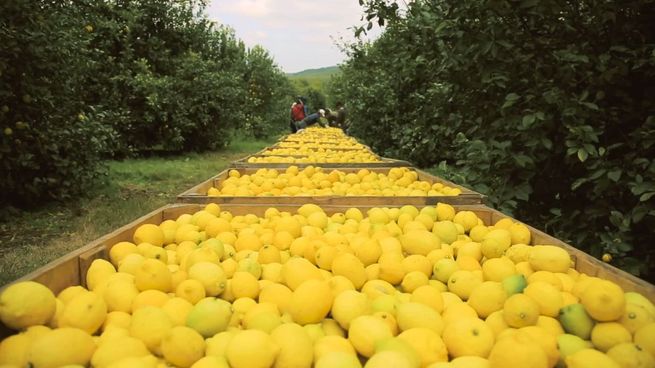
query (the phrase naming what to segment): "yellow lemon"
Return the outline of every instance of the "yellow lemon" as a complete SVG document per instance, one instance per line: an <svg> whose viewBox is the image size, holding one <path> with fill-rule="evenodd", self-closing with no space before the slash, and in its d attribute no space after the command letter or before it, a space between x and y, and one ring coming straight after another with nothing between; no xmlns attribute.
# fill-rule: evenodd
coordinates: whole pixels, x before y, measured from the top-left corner
<svg viewBox="0 0 655 368"><path fill-rule="evenodd" d="M109 280L102 294L107 306L107 311L120 311L128 313L132 313L132 306L134 299L138 296L139 292L133 281L118 279Z"/></svg>
<svg viewBox="0 0 655 368"><path fill-rule="evenodd" d="M7 326L14 329L23 329L35 325L44 325L53 317L56 311L56 304L55 297L51 290L41 284L31 281L26 281L13 284L6 288L0 295L0 320Z"/></svg>
<svg viewBox="0 0 655 368"><path fill-rule="evenodd" d="M340 253L334 260L332 264L332 273L335 275L340 275L349 279L357 289L361 288L367 280L366 270L364 265L355 255L348 253ZM382 267L379 271L382 272Z"/></svg>
<svg viewBox="0 0 655 368"><path fill-rule="evenodd" d="M518 328L536 324L539 316L539 306L533 299L526 295L522 294L514 294L505 301L503 311L504 321L511 327Z"/></svg>
<svg viewBox="0 0 655 368"><path fill-rule="evenodd" d="M598 279L593 279L588 286L582 293L580 297L580 301L584 306L589 315L598 321L604 322L617 320L625 313L625 297L623 291L620 286L610 281Z"/></svg>
<svg viewBox="0 0 655 368"><path fill-rule="evenodd" d="M160 347L162 339L173 326L166 312L159 308L147 306L139 309L134 312L132 316L132 322L130 326L130 335L142 341L153 354L158 354L161 352Z"/></svg>
<svg viewBox="0 0 655 368"><path fill-rule="evenodd" d="M192 365L191 368L230 368L228 363L225 357L221 356L205 356Z"/></svg>
<svg viewBox="0 0 655 368"><path fill-rule="evenodd" d="M398 335L398 339L402 340L412 347L418 355L421 362L421 366L424 367L436 362L448 362L448 351L440 335L431 329L418 327L404 331Z"/></svg>
<svg viewBox="0 0 655 368"><path fill-rule="evenodd" d="M79 295L73 298L65 307L59 322L60 327L74 327L85 331L89 334L93 334L102 326L107 314L107 306L103 298L94 292L87 292Z"/></svg>
<svg viewBox="0 0 655 368"><path fill-rule="evenodd" d="M143 224L138 227L135 231L133 236L133 240L135 244L148 243L158 247L162 246L164 242L164 233L162 229L158 226L153 224Z"/></svg>
<svg viewBox="0 0 655 368"><path fill-rule="evenodd" d="M119 264L128 254L137 253L137 248L134 243L123 241L125 242L120 242L115 244L110 248L109 252L109 256L112 264L117 268Z"/></svg>
<svg viewBox="0 0 655 368"><path fill-rule="evenodd" d="M655 357L654 357L637 345L632 343L622 343L617 345L616 345L606 352L607 356L617 363L622 367L636 367L638 368L655 367Z"/></svg>
<svg viewBox="0 0 655 368"><path fill-rule="evenodd" d="M125 336L118 339L112 339L98 346L93 355L91 361L92 366L100 368L104 368L109 366L112 363L128 357L144 357L150 355L150 353L142 341L133 337Z"/></svg>
<svg viewBox="0 0 655 368"><path fill-rule="evenodd" d="M324 319L331 309L333 302L333 298L330 287L327 282L312 279L304 282L295 290L294 290L288 306L289 313L295 322L302 325L314 323L317 323Z"/></svg>
<svg viewBox="0 0 655 368"><path fill-rule="evenodd" d="M314 355L314 361L318 361L325 355L336 352L341 352L349 354L356 356L357 354L354 348L347 338L337 336L333 336L328 335L320 338L315 342L313 347Z"/></svg>
<svg viewBox="0 0 655 368"><path fill-rule="evenodd" d="M362 366L357 356L347 353L338 351L336 352L330 352L324 355L319 359L315 363L314 368L331 368L335 367L346 368L361 368Z"/></svg>
<svg viewBox="0 0 655 368"><path fill-rule="evenodd" d="M280 368L301 367L310 367L313 361L314 348L311 340L305 329L299 325L292 323L283 324L275 328L271 333L271 337L274 343L280 348L274 367Z"/></svg>
<svg viewBox="0 0 655 368"><path fill-rule="evenodd" d="M639 346L652 355L655 356L655 323L650 323L644 326L643 326L637 330L634 334L634 342Z"/></svg>
<svg viewBox="0 0 655 368"><path fill-rule="evenodd" d="M467 301L470 306L475 310L480 318L486 318L491 314L502 309L507 298L507 293L500 282L486 281L473 289Z"/></svg>
<svg viewBox="0 0 655 368"><path fill-rule="evenodd" d="M0 342L0 366L13 367L26 367L28 364L28 355L32 344L32 340L27 334L15 334L17 335L12 335L4 339Z"/></svg>
<svg viewBox="0 0 655 368"><path fill-rule="evenodd" d="M443 339L451 357L472 356L477 356L485 358L488 356L494 344L494 334L490 327L482 320L470 318L456 321L446 326L443 332Z"/></svg>
<svg viewBox="0 0 655 368"><path fill-rule="evenodd" d="M528 260L532 269L536 271L566 272L571 265L570 256L567 251L560 247L549 245L535 245L530 252Z"/></svg>
<svg viewBox="0 0 655 368"><path fill-rule="evenodd" d="M397 324L401 331L405 331L414 328L419 327L431 329L441 336L444 328L444 323L440 314L435 310L423 304L419 303L408 302L397 305L396 318Z"/></svg>
<svg viewBox="0 0 655 368"><path fill-rule="evenodd" d="M428 230L412 230L399 237L404 251L409 254L417 254L427 256L432 250L441 248L441 239Z"/></svg>
<svg viewBox="0 0 655 368"><path fill-rule="evenodd" d="M529 284L523 291L523 293L533 299L537 304L539 306L540 314L551 317L557 317L561 308L563 307L563 299L560 291L551 285L545 282L538 281Z"/></svg>
<svg viewBox="0 0 655 368"><path fill-rule="evenodd" d="M548 357L546 353L540 345L529 339L513 336L502 339L495 343L490 353L488 358L491 368L504 368L508 367L523 368L548 368Z"/></svg>
<svg viewBox="0 0 655 368"><path fill-rule="evenodd" d="M358 353L366 357L371 357L375 350L375 343L385 338L392 337L392 332L386 322L381 318L369 315L364 315L356 318L351 321L348 332L348 338L351 343Z"/></svg>
<svg viewBox="0 0 655 368"><path fill-rule="evenodd" d="M216 296L222 293L226 287L226 277L225 272L221 266L211 262L199 262L190 267L188 271L188 278L199 281L204 285L206 296Z"/></svg>
<svg viewBox="0 0 655 368"><path fill-rule="evenodd" d="M91 335L79 329L65 327L52 330L34 340L31 345L28 357L28 361L31 366L38 368L58 368L67 365L79 364L85 366L89 363L96 347Z"/></svg>
<svg viewBox="0 0 655 368"><path fill-rule="evenodd" d="M285 284L292 290L294 290L300 286L304 281L312 279L319 280L323 280L320 271L311 262L304 258L298 257L291 257L282 267L281 274Z"/></svg>
<svg viewBox="0 0 655 368"><path fill-rule="evenodd" d="M167 268L166 264L154 259L147 259L136 269L134 285L141 291L153 289L165 292L169 292L172 287L172 278L170 270Z"/></svg>
<svg viewBox="0 0 655 368"><path fill-rule="evenodd" d="M344 329L348 329L352 320L357 317L363 315L370 314L371 310L371 303L367 295L354 290L346 290L335 297L331 310L331 315Z"/></svg>
<svg viewBox="0 0 655 368"><path fill-rule="evenodd" d="M596 368L600 367L607 368L620 368L621 366L605 354L593 349L583 349L566 357L565 361L567 368Z"/></svg>
<svg viewBox="0 0 655 368"><path fill-rule="evenodd" d="M164 336L161 343L161 351L165 360L179 367L190 367L204 356L205 350L205 342L202 336L193 329L185 326L176 326L169 330Z"/></svg>
<svg viewBox="0 0 655 368"><path fill-rule="evenodd" d="M193 279L188 279L181 282L177 287L175 291L177 297L183 298L192 304L195 304L202 299L206 297L206 293L204 285L200 281Z"/></svg>
<svg viewBox="0 0 655 368"><path fill-rule="evenodd" d="M276 359L280 349L269 335L264 332L257 330L244 330L235 334L229 342L226 349L226 356L231 368L265 368L272 367Z"/></svg>
<svg viewBox="0 0 655 368"><path fill-rule="evenodd" d="M444 303L443 298L440 291L436 287L429 285L424 285L417 288L412 292L411 301L424 304L430 307L436 311L440 313L444 310Z"/></svg>
<svg viewBox="0 0 655 368"><path fill-rule="evenodd" d="M606 322L604 323L597 323L593 328L591 334L591 341L598 350L605 352L614 346L623 343L632 341L632 334L622 325L615 322Z"/></svg>
<svg viewBox="0 0 655 368"><path fill-rule="evenodd" d="M482 283L482 280L476 276L473 272L465 270L459 270L452 273L449 278L447 284L448 286L448 290L452 292L458 296L463 300L467 300L472 292L476 287Z"/></svg>
<svg viewBox="0 0 655 368"><path fill-rule="evenodd" d="M230 283L230 289L232 294L235 298L248 297L254 299L258 297L260 291L260 287L257 279L251 273L242 271L236 271L233 276Z"/></svg>

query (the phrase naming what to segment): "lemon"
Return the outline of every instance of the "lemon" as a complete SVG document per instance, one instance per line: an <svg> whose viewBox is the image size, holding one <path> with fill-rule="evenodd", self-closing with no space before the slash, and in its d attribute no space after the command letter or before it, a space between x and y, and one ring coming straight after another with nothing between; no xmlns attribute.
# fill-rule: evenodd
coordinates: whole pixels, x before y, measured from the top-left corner
<svg viewBox="0 0 655 368"><path fill-rule="evenodd" d="M176 296L182 298L186 300L190 303L195 304L202 299L206 297L206 293L204 285L200 281L193 279L188 279L181 282L177 287L175 291Z"/></svg>
<svg viewBox="0 0 655 368"><path fill-rule="evenodd" d="M392 337L392 332L386 322L381 318L369 315L364 315L356 318L351 321L348 332L348 339L358 353L366 357L372 356L375 350L375 343L385 338Z"/></svg>
<svg viewBox="0 0 655 368"><path fill-rule="evenodd" d="M354 252L355 256L366 266L377 263L382 253L382 249L378 240L376 239L367 239L361 244L355 247Z"/></svg>
<svg viewBox="0 0 655 368"><path fill-rule="evenodd" d="M591 334L591 340L597 350L605 352L614 346L623 343L632 341L632 334L621 324L614 322L606 322L604 323L597 323L593 328Z"/></svg>
<svg viewBox="0 0 655 368"><path fill-rule="evenodd" d="M128 255L119 263L118 270L121 273L126 273L134 275L139 266L144 262L146 258L140 254L136 253L133 253ZM87 282L88 285L88 279Z"/></svg>
<svg viewBox="0 0 655 368"><path fill-rule="evenodd" d="M311 262L304 258L296 257L292 257L282 266L281 275L284 282L291 290L295 290L297 288L305 281L311 279L322 280L322 277L318 268L315 267Z"/></svg>
<svg viewBox="0 0 655 368"><path fill-rule="evenodd" d="M490 364L490 368L504 368L508 367L519 368L548 368L548 357L540 345L534 342L529 339L511 336L503 339L495 343L489 355L488 359Z"/></svg>
<svg viewBox="0 0 655 368"><path fill-rule="evenodd" d="M134 244L147 243L160 247L164 244L164 233L162 229L158 226L153 224L143 224L138 227L135 231L133 238Z"/></svg>
<svg viewBox="0 0 655 368"><path fill-rule="evenodd" d="M504 304L503 313L504 321L511 327L518 328L536 324L539 316L539 306L533 299L526 295L522 294L514 294L507 299Z"/></svg>
<svg viewBox="0 0 655 368"><path fill-rule="evenodd" d="M541 328L554 336L558 336L565 333L564 329L558 320L552 317L540 315L537 321L536 326Z"/></svg>
<svg viewBox="0 0 655 368"><path fill-rule="evenodd" d="M242 320L242 325L247 329L257 329L269 333L282 324L282 319L276 305L269 303L258 303L245 314Z"/></svg>
<svg viewBox="0 0 655 368"><path fill-rule="evenodd" d="M540 314L551 317L557 317L561 308L563 307L563 300L560 292L554 287L552 285L545 282L538 281L529 284L523 291L524 294L532 298L537 304L539 306Z"/></svg>
<svg viewBox="0 0 655 368"><path fill-rule="evenodd" d="M193 308L193 305L185 299L177 297L173 297L166 302L161 308L166 312L174 326L181 326L186 324L186 320L189 313Z"/></svg>
<svg viewBox="0 0 655 368"><path fill-rule="evenodd" d="M417 229L407 232L400 237L401 244L404 251L409 254L417 254L427 256L432 250L441 248L441 239L429 231Z"/></svg>
<svg viewBox="0 0 655 368"><path fill-rule="evenodd" d="M451 258L444 258L437 261L434 265L433 270L433 274L436 279L442 282L446 283L450 277L454 272L458 270L457 264L455 260Z"/></svg>
<svg viewBox="0 0 655 368"><path fill-rule="evenodd" d="M79 295L73 298L64 308L63 313L59 320L59 327L73 327L81 329L85 331L89 334L93 334L102 326L107 314L107 306L103 298L94 292L87 292Z"/></svg>
<svg viewBox="0 0 655 368"><path fill-rule="evenodd" d="M310 338L305 329L299 325L292 323L280 325L273 330L271 334L273 341L280 349L274 367L280 368L297 367L310 367L313 361L314 348Z"/></svg>
<svg viewBox="0 0 655 368"><path fill-rule="evenodd" d="M650 323L644 326L643 326L636 331L634 335L634 342L646 351L648 351L651 355L655 356L655 323Z"/></svg>
<svg viewBox="0 0 655 368"><path fill-rule="evenodd" d="M28 356L31 346L32 340L27 334L15 334L17 335L12 335L4 339L0 342L0 366L17 367L25 367L28 363Z"/></svg>
<svg viewBox="0 0 655 368"><path fill-rule="evenodd" d="M259 330L244 330L235 334L229 342L226 349L226 356L231 368L265 368L272 367L276 359L280 349L269 335Z"/></svg>
<svg viewBox="0 0 655 368"><path fill-rule="evenodd" d="M225 331L218 333L212 337L205 339L206 348L205 355L210 356L224 357L227 346L231 340L238 330L233 330L229 331Z"/></svg>
<svg viewBox="0 0 655 368"><path fill-rule="evenodd" d="M352 320L357 317L363 315L370 314L371 310L371 303L367 295L354 290L346 290L335 297L331 310L331 315L344 329L348 329Z"/></svg>
<svg viewBox="0 0 655 368"><path fill-rule="evenodd" d="M364 368L378 368L387 367L408 368L412 368L417 366L412 360L402 353L397 351L384 351L380 352L376 352L365 364Z"/></svg>
<svg viewBox="0 0 655 368"><path fill-rule="evenodd" d="M549 366L554 366L557 362L560 356L556 336L537 326L527 326L519 329L517 335L514 336L521 340L531 341L541 346L542 350L546 353ZM498 339L504 338L501 334ZM508 332L513 331L508 329Z"/></svg>
<svg viewBox="0 0 655 368"><path fill-rule="evenodd" d="M623 291L620 286L610 281L599 279L593 279L587 288L582 293L580 297L580 301L584 306L589 315L596 320L602 322L613 321L621 318L625 311L625 297Z"/></svg>
<svg viewBox="0 0 655 368"><path fill-rule="evenodd" d="M439 334L430 329L418 327L420 328L414 328L401 332L397 338L405 342L413 348L418 355L421 362L421 366L424 367L436 362L448 362L448 353L445 344Z"/></svg>
<svg viewBox="0 0 655 368"><path fill-rule="evenodd" d="M503 331L509 328L509 327L505 321L503 315L503 310L499 310L490 314L485 320L485 323L490 327L493 332L495 337L497 337Z"/></svg>
<svg viewBox="0 0 655 368"><path fill-rule="evenodd" d="M206 338L214 335L225 330L232 316L232 308L231 304L224 300L216 298L209 297L199 301L187 315L186 325L194 329Z"/></svg>
<svg viewBox="0 0 655 368"><path fill-rule="evenodd" d="M204 356L205 350L205 342L202 336L193 329L183 326L176 326L169 330L163 338L161 344L161 351L164 358L169 362L179 367L190 367Z"/></svg>
<svg viewBox="0 0 655 368"><path fill-rule="evenodd" d="M513 262L509 258L505 257L500 257L494 258L488 260L482 264L482 268L483 276L486 281L491 281L502 282L506 278L515 274L516 274L516 268Z"/></svg>
<svg viewBox="0 0 655 368"><path fill-rule="evenodd" d="M470 318L458 320L446 326L443 332L443 339L450 356L454 357L469 356L477 356L485 358L488 356L494 344L494 334L492 330L483 320Z"/></svg>
<svg viewBox="0 0 655 368"><path fill-rule="evenodd" d="M379 261L379 268L378 275L379 279L387 282L393 285L397 285L401 283L405 275L405 272L402 264L402 260L390 257L386 257L383 255Z"/></svg>
<svg viewBox="0 0 655 368"><path fill-rule="evenodd" d="M205 245L200 248L194 249L189 252L184 256L180 265L182 269L188 271L190 267L197 263L202 262L209 262L219 264L221 256L215 251L213 246L209 245ZM220 243L220 247L224 250L222 243Z"/></svg>
<svg viewBox="0 0 655 368"><path fill-rule="evenodd" d="M439 237L442 243L450 244L457 240L458 235L458 231L455 225L452 221L438 221L432 226L427 227L432 230L433 233Z"/></svg>
<svg viewBox="0 0 655 368"><path fill-rule="evenodd" d="M226 358L222 357L214 356L205 356L192 365L191 368L230 368Z"/></svg>
<svg viewBox="0 0 655 368"><path fill-rule="evenodd" d="M601 352L593 349L584 349L568 356L565 360L566 366L569 368L596 368L600 367L607 368L620 368L621 366L609 357Z"/></svg>
<svg viewBox="0 0 655 368"><path fill-rule="evenodd" d="M344 368L362 368L361 364L357 356L347 353L338 351L336 352L330 352L324 355L319 359L315 363L314 368L331 368L335 367Z"/></svg>
<svg viewBox="0 0 655 368"><path fill-rule="evenodd" d="M330 287L327 282L312 279L304 282L293 292L288 307L289 313L295 322L301 325L317 323L326 317L332 307L333 299Z"/></svg>
<svg viewBox="0 0 655 368"><path fill-rule="evenodd" d="M28 356L28 361L30 365L36 368L56 368L68 365L78 364L84 366L88 364L96 348L91 335L77 328L59 328L50 331L43 335L37 338L32 342Z"/></svg>
<svg viewBox="0 0 655 368"><path fill-rule="evenodd" d="M457 300L453 300L446 306L444 311L442 314L442 318L445 326L457 320L468 318L479 318L476 312L470 305L458 299ZM448 293L443 293L444 295L448 295Z"/></svg>
<svg viewBox="0 0 655 368"><path fill-rule="evenodd" d="M167 314L162 309L148 306L139 309L134 312L132 316L132 322L130 326L130 335L142 341L153 354L159 354L162 339L173 326Z"/></svg>
<svg viewBox="0 0 655 368"><path fill-rule="evenodd" d="M332 273L335 275L340 275L349 279L353 284L355 288L360 289L367 280L366 270L364 265L355 255L348 253L340 253L334 260L332 264ZM381 268L380 272L382 272Z"/></svg>
<svg viewBox="0 0 655 368"><path fill-rule="evenodd" d="M211 262L199 262L190 267L188 271L188 278L199 281L204 285L206 296L216 296L221 294L226 288L226 277L225 272L221 266Z"/></svg>
<svg viewBox="0 0 655 368"><path fill-rule="evenodd" d="M150 355L150 352L142 341L133 337L125 336L118 339L112 339L98 346L91 359L91 363L93 367L103 368L108 367L112 363L128 357L144 357Z"/></svg>
<svg viewBox="0 0 655 368"><path fill-rule="evenodd" d="M451 274L449 278L447 283L449 291L455 294L463 300L467 300L472 292L476 287L482 283L482 280L473 273L473 272L465 270L457 270Z"/></svg>
<svg viewBox="0 0 655 368"><path fill-rule="evenodd" d="M571 265L570 256L567 251L560 247L549 245L535 245L530 252L528 259L528 261L533 270L538 271L563 272L565 273Z"/></svg>
<svg viewBox="0 0 655 368"><path fill-rule="evenodd" d="M89 290L94 290L106 280L110 276L116 273L116 270L113 265L109 262L105 260L101 259L97 259L92 262L87 271L86 276L86 285Z"/></svg>
<svg viewBox="0 0 655 368"><path fill-rule="evenodd" d="M452 368L489 368L490 364L488 360L484 358L475 356L464 356L453 359L450 363L452 366Z"/></svg>
<svg viewBox="0 0 655 368"><path fill-rule="evenodd" d="M154 259L147 259L136 269L134 285L141 291L153 289L168 292L172 289L172 278L171 273L164 263Z"/></svg>
<svg viewBox="0 0 655 368"><path fill-rule="evenodd" d="M169 295L158 290L147 290L140 293L133 299L132 306L132 310L133 312L140 308L147 306L161 307L170 299Z"/></svg>
<svg viewBox="0 0 655 368"><path fill-rule="evenodd" d="M419 287L422 286L428 285L428 276L424 273L420 271L411 271L405 275L401 283L401 286L404 292L411 293Z"/></svg>
<svg viewBox="0 0 655 368"><path fill-rule="evenodd" d="M444 304L443 298L440 291L436 287L429 285L424 285L415 289L412 293L410 300L413 302L424 304L430 307L439 313L443 312Z"/></svg>
<svg viewBox="0 0 655 368"><path fill-rule="evenodd" d="M133 283L135 282L121 279L116 279L112 280L109 280L102 294L107 306L107 310L111 312L114 311L120 311L128 313L131 313L133 301L139 293L139 291Z"/></svg>
<svg viewBox="0 0 655 368"><path fill-rule="evenodd" d="M639 346L632 343L623 343L616 345L606 352L607 356L617 363L622 367L631 367L640 368L655 367L655 358Z"/></svg>
<svg viewBox="0 0 655 368"><path fill-rule="evenodd" d="M486 281L473 289L467 301L470 306L475 310L480 318L486 318L491 314L502 309L507 298L507 293L500 282Z"/></svg>
<svg viewBox="0 0 655 368"><path fill-rule="evenodd" d="M405 331L414 328L419 327L431 329L441 336L444 328L444 323L440 314L435 310L423 304L419 303L408 302L397 305L396 318L397 324L401 331Z"/></svg>
<svg viewBox="0 0 655 368"><path fill-rule="evenodd" d="M313 347L314 357L314 361L318 361L325 355L336 352L341 352L349 354L356 356L357 354L354 348L347 338L339 336L327 335L320 338L314 343Z"/></svg>
<svg viewBox="0 0 655 368"><path fill-rule="evenodd" d="M119 264L128 254L137 253L137 248L135 244L130 242L124 241L125 242L120 242L113 245L109 250L109 256L112 264L117 268Z"/></svg>
<svg viewBox="0 0 655 368"><path fill-rule="evenodd" d="M534 247L528 245L518 243L520 244L514 244L508 248L505 252L505 256L509 258L515 263L525 262L528 261L530 253Z"/></svg>
<svg viewBox="0 0 655 368"><path fill-rule="evenodd" d="M25 281L13 284L6 288L0 295L0 320L7 326L14 329L23 329L35 325L42 325L47 323L54 315L56 311L56 303L54 294L46 287L38 283L31 281Z"/></svg>

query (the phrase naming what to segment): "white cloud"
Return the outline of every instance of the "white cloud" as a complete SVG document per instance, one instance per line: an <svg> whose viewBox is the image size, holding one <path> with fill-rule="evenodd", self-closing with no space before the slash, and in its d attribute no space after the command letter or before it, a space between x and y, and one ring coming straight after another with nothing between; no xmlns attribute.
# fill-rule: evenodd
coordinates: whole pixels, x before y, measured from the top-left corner
<svg viewBox="0 0 655 368"><path fill-rule="evenodd" d="M335 45L334 39L354 40L353 32L350 28L361 23L362 12L357 0L213 0L206 11L211 19L219 20L235 29L237 35L249 46L259 44L268 49L279 65L287 72L338 64L343 61L344 56ZM373 35L379 34L379 30L374 29Z"/></svg>

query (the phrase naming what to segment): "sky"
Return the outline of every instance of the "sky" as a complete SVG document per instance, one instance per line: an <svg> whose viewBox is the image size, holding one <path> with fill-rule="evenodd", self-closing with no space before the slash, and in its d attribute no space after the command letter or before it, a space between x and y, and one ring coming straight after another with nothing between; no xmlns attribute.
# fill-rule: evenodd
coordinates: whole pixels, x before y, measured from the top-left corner
<svg viewBox="0 0 655 368"><path fill-rule="evenodd" d="M345 56L339 49L336 43L343 44L343 40L350 41L354 39L351 27L361 24L362 11L357 0L212 0L206 11L209 18L234 29L237 36L249 47L260 45L268 50L282 70L288 73L294 73L304 70L336 65L344 61ZM381 32L375 27L368 35L373 38Z"/></svg>

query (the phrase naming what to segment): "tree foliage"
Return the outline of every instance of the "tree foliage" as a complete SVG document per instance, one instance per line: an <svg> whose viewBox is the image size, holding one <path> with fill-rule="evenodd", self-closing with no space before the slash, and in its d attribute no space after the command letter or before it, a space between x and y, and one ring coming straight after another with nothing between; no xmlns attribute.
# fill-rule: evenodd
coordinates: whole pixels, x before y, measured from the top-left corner
<svg viewBox="0 0 655 368"><path fill-rule="evenodd" d="M353 131L382 154L408 158L420 166L440 165L442 172L453 173L458 180L488 194L492 205L544 229L598 256L606 252L614 255L618 265L634 273L655 272L647 266L654 263L655 253L650 246L655 240L655 137L655 100L649 98L655 91L655 11L654 2L590 0L578 1L550 0L416 0L402 11L392 0L361 0L367 21L387 24L384 34L375 42L350 44L338 94L348 104L354 124ZM369 24L356 30L364 33Z"/></svg>
<svg viewBox="0 0 655 368"><path fill-rule="evenodd" d="M203 15L205 1L193 0L110 0L76 1L17 0L0 2L0 124L2 131L0 146L2 179L0 183L0 203L29 204L48 198L65 199L85 188L98 175L101 158L153 151L176 152L213 149L227 144L232 131L239 130L260 137L284 128L286 123L286 103L292 92L284 75L264 49L257 47L248 50L229 28L215 24Z"/></svg>

